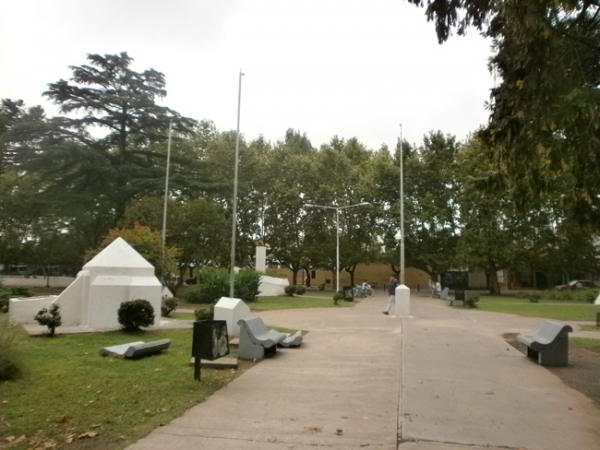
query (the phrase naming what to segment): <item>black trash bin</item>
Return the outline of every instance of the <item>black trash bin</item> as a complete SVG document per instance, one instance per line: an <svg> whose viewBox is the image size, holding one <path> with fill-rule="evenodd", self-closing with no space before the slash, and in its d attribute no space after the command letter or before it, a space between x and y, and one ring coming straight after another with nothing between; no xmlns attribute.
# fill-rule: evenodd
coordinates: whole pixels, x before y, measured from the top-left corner
<svg viewBox="0 0 600 450"><path fill-rule="evenodd" d="M227 323L223 320L205 320L194 322L192 342L192 356L194 357L195 375L195 380L200 380L200 363L201 359L210 360L214 360L229 355L229 342L227 330Z"/></svg>
<svg viewBox="0 0 600 450"><path fill-rule="evenodd" d="M353 301L354 297L353 292L353 287L351 286L344 286L343 288L344 300L349 301Z"/></svg>
<svg viewBox="0 0 600 450"><path fill-rule="evenodd" d="M229 354L229 346L226 320L205 320L194 322L192 349L192 357L210 360L214 360Z"/></svg>

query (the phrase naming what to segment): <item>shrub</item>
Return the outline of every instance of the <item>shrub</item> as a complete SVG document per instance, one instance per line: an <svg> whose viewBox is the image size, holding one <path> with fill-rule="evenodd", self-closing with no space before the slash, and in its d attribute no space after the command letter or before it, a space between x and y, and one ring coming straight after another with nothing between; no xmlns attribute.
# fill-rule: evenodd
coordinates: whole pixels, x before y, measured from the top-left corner
<svg viewBox="0 0 600 450"><path fill-rule="evenodd" d="M163 317L169 317L172 312L175 311L178 305L178 299L175 297L171 297L163 296L162 299L161 309L161 313Z"/></svg>
<svg viewBox="0 0 600 450"><path fill-rule="evenodd" d="M585 291L581 291L582 296L584 300L589 302L593 304L600 293L600 289L590 289Z"/></svg>
<svg viewBox="0 0 600 450"><path fill-rule="evenodd" d="M4 286L0 285L0 313L4 312L4 313L8 312L9 308L9 302L10 298L14 298L31 297L32 294L28 288L24 287L14 287Z"/></svg>
<svg viewBox="0 0 600 450"><path fill-rule="evenodd" d="M0 320L0 380L12 380L18 378L22 371L22 365L16 345L16 337L18 328L14 326L9 326L7 317Z"/></svg>
<svg viewBox="0 0 600 450"><path fill-rule="evenodd" d="M335 306L336 305L338 305L339 300L340 300L344 299L344 295L343 291L337 291L336 294L334 294L333 298Z"/></svg>
<svg viewBox="0 0 600 450"><path fill-rule="evenodd" d="M118 310L118 321L122 326L124 330L131 331L137 330L140 327L145 327L153 325L155 316L153 306L146 300L140 299L130 301L122 302Z"/></svg>
<svg viewBox="0 0 600 450"><path fill-rule="evenodd" d="M195 317L197 321L204 320L213 320L214 318L214 305L210 305L205 308L200 309L196 309L194 312Z"/></svg>
<svg viewBox="0 0 600 450"><path fill-rule="evenodd" d="M302 295L306 292L306 288L304 286L300 285L296 287L296 292L298 295Z"/></svg>
<svg viewBox="0 0 600 450"><path fill-rule="evenodd" d="M205 268L200 273L198 278L201 284L195 285L190 287L184 296L185 302L196 304L207 304L216 303L221 297L229 295L230 275L227 271L211 268Z"/></svg>
<svg viewBox="0 0 600 450"><path fill-rule="evenodd" d="M37 314L34 318L39 324L47 326L48 330L48 336L50 337L54 336L56 327L60 326L62 322L61 316L59 311L59 307L57 304L53 304L50 308L42 308Z"/></svg>
<svg viewBox="0 0 600 450"><path fill-rule="evenodd" d="M466 308L477 308L477 303L479 300L479 295L477 294L471 293L467 293L465 296L465 302L464 304Z"/></svg>
<svg viewBox="0 0 600 450"><path fill-rule="evenodd" d="M319 285L318 288L320 291L324 291L325 287L325 284L323 283Z"/></svg>
<svg viewBox="0 0 600 450"><path fill-rule="evenodd" d="M260 292L259 289L260 284L261 274L254 270L243 270L235 275L234 282L234 296L246 302L255 302Z"/></svg>
<svg viewBox="0 0 600 450"><path fill-rule="evenodd" d="M527 297L531 303L539 303L540 299L541 299L541 295L537 293L535 293L531 292L533 293L528 293Z"/></svg>
<svg viewBox="0 0 600 450"><path fill-rule="evenodd" d="M291 296L293 297L296 292L297 288L293 285L288 285L290 286L285 286L284 290L286 294L286 295Z"/></svg>

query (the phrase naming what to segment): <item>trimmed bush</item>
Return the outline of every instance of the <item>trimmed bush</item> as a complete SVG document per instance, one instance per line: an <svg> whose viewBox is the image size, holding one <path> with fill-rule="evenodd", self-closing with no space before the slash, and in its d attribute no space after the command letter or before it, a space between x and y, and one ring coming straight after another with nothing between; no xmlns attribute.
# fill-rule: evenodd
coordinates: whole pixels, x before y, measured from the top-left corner
<svg viewBox="0 0 600 450"><path fill-rule="evenodd" d="M18 327L9 325L7 317L0 319L0 380L13 380L19 377L22 372L22 364L17 350L16 339Z"/></svg>
<svg viewBox="0 0 600 450"><path fill-rule="evenodd" d="M466 293L465 298L465 302L464 304L466 308L471 308L473 309L478 307L477 303L479 300L479 296L478 294L470 293Z"/></svg>
<svg viewBox="0 0 600 450"><path fill-rule="evenodd" d="M40 325L47 326L48 330L48 336L51 337L55 335L55 329L62 324L62 319L59 311L59 307L57 304L53 304L50 308L42 308L37 314L34 318Z"/></svg>
<svg viewBox="0 0 600 450"><path fill-rule="evenodd" d="M207 304L216 303L221 297L229 295L230 274L226 271L212 268L205 268L200 273L198 278L201 284L190 286L184 296L184 300L189 303L198 304Z"/></svg>
<svg viewBox="0 0 600 450"><path fill-rule="evenodd" d="M334 304L337 305L339 301L344 299L344 292L342 291L337 291L337 292L333 297Z"/></svg>
<svg viewBox="0 0 600 450"><path fill-rule="evenodd" d="M287 295L293 297L296 292L296 286L292 285L287 285L289 286L285 286L284 291L286 294Z"/></svg>
<svg viewBox="0 0 600 450"><path fill-rule="evenodd" d="M147 300L141 299L131 300L133 301L122 302L118 311L118 321L126 331L132 331L137 330L141 327L147 327L153 325L155 316L153 307Z"/></svg>
<svg viewBox="0 0 600 450"><path fill-rule="evenodd" d="M162 317L169 317L171 313L175 311L178 305L178 299L175 297L171 297L163 296L162 298L161 311Z"/></svg>
<svg viewBox="0 0 600 450"><path fill-rule="evenodd" d="M200 309L196 309L194 312L195 317L197 321L204 320L213 320L214 318L214 305L210 305L205 308Z"/></svg>
<svg viewBox="0 0 600 450"><path fill-rule="evenodd" d="M243 270L235 275L234 282L234 296L246 302L255 302L260 293L259 288L260 284L261 274L254 270Z"/></svg>
<svg viewBox="0 0 600 450"><path fill-rule="evenodd" d="M325 284L323 283L319 285L318 288L320 291L324 291L325 287Z"/></svg>
<svg viewBox="0 0 600 450"><path fill-rule="evenodd" d="M300 285L296 287L296 292L298 295L302 295L306 292L306 288L304 286Z"/></svg>

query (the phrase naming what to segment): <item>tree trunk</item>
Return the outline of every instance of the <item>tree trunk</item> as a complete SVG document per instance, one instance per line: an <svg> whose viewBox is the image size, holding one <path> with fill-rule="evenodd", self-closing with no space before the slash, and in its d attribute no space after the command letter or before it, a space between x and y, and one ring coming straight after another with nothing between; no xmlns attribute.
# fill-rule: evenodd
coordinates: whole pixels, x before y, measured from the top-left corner
<svg viewBox="0 0 600 450"><path fill-rule="evenodd" d="M498 280L497 271L494 270L488 273L488 286L490 291L490 295L501 295L499 284Z"/></svg>

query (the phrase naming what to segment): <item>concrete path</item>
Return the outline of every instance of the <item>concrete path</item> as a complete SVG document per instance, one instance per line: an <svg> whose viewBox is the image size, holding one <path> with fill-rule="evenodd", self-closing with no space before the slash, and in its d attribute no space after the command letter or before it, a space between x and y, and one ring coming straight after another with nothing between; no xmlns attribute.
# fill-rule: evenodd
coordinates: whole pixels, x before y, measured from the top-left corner
<svg viewBox="0 0 600 450"><path fill-rule="evenodd" d="M411 303L413 318L403 319L381 315L385 298L365 299L354 308L270 311L260 313L267 324L310 331L301 348L279 350L277 355L260 363L201 404L131 446L128 450L189 449L314 449L457 450L461 449L596 450L600 447L600 414L589 399L568 387L559 379L504 342L500 334L506 332L533 333L544 320L450 308L443 301L413 296Z"/></svg>

